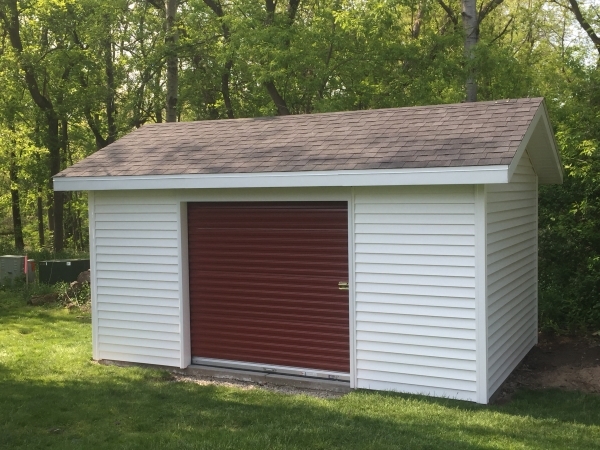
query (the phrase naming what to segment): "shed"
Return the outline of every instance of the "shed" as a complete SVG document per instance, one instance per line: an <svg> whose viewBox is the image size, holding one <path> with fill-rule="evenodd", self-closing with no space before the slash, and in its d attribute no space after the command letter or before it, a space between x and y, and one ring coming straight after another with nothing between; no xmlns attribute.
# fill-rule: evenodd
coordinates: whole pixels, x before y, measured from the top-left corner
<svg viewBox="0 0 600 450"><path fill-rule="evenodd" d="M145 125L55 176L54 187L60 191L89 191L90 246L92 290L93 358L186 368L192 364L283 373L297 376L347 381L351 387L441 396L486 403L537 340L537 184L562 183L561 163L543 98L512 100L292 116Z"/></svg>

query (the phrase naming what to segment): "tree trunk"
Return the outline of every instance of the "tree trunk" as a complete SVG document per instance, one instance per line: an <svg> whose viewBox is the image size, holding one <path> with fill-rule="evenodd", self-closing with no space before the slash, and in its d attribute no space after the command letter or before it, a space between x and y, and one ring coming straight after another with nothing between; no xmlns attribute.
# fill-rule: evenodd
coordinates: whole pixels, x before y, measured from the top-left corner
<svg viewBox="0 0 600 450"><path fill-rule="evenodd" d="M176 16L178 4L178 0L166 0L166 32L165 41L167 53L166 66L166 122L177 122L178 85L178 56L177 47L178 35L176 23Z"/></svg>
<svg viewBox="0 0 600 450"><path fill-rule="evenodd" d="M108 134L103 146L109 145L116 140L117 134L117 130L115 116L116 112L115 95L116 89L115 85L114 66L113 44L112 39L112 33L109 32L104 44L105 58L105 68L107 92L106 103L106 111ZM107 19L107 25L109 22Z"/></svg>
<svg viewBox="0 0 600 450"><path fill-rule="evenodd" d="M467 66L466 97L466 102L477 102L477 90L475 61L475 50L478 40L479 29L476 5L476 0L462 0L462 19L465 36L464 51Z"/></svg>
<svg viewBox="0 0 600 450"><path fill-rule="evenodd" d="M18 168L16 162L16 155L14 150L11 150L10 155L10 159L9 176L11 187L10 186L11 196L12 213L14 236L14 241L16 250L23 251L24 249L24 244L22 228L22 223L20 205L20 197L18 187Z"/></svg>
<svg viewBox="0 0 600 450"><path fill-rule="evenodd" d="M59 134L59 120L53 114L47 113L48 129L48 147L50 154L50 179L60 171L61 165L61 148ZM53 244L55 252L63 251L64 246L63 221L64 196L62 192L57 191L53 191L53 225L54 235Z"/></svg>
<svg viewBox="0 0 600 450"><path fill-rule="evenodd" d="M37 213L38 231L39 243L40 247L44 247L45 243L44 217L43 202L42 196L42 192L41 188L38 188L37 205Z"/></svg>
<svg viewBox="0 0 600 450"><path fill-rule="evenodd" d="M225 63L224 68L221 78L221 90L225 104L227 117L233 120L234 114L230 94L230 82L231 72L233 65L233 59L229 57ZM204 0L204 2L221 20L221 26L223 33L224 42L227 47L230 42L230 30L226 23L222 20L225 15L221 4L219 0Z"/></svg>
<svg viewBox="0 0 600 450"><path fill-rule="evenodd" d="M265 88L266 86L267 91L275 105L277 107L278 115L288 115L290 114L289 110L285 101L278 91L273 80L264 83Z"/></svg>

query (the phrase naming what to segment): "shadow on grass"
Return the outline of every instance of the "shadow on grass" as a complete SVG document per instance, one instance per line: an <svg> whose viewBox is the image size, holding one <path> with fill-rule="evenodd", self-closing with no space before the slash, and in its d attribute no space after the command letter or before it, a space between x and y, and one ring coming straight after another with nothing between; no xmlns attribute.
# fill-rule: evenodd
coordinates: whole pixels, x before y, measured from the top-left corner
<svg viewBox="0 0 600 450"><path fill-rule="evenodd" d="M165 448L332 449L386 449L409 448L438 449L454 448L459 449L510 448L564 448L595 449L600 438L597 419L587 420L585 410L573 415L570 421L558 404L554 404L556 415L537 414L534 403L539 396L516 402L513 408L479 406L457 401L385 393L358 391L335 400L322 400L301 396L287 396L258 389L246 390L165 381L165 373L138 369L112 369L109 377L98 367L98 378L87 381L73 380L61 383L24 382L13 378L7 368L0 365L0 448ZM580 406L590 401L576 396L572 398ZM130 373L143 374L135 380ZM594 405L596 415L599 407L596 399Z"/></svg>

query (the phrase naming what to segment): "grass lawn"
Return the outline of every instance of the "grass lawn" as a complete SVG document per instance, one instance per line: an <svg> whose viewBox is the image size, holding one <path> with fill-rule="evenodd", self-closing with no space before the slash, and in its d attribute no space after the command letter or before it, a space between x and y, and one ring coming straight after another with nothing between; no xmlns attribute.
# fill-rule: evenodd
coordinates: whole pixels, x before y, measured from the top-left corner
<svg viewBox="0 0 600 450"><path fill-rule="evenodd" d="M510 403L500 406L480 406L464 402L396 394L358 391L339 398L325 400L302 395L286 395L258 389L250 390L172 382L164 372L135 368L121 368L98 365L91 361L90 317L54 306L36 307L26 306L19 293L0 292L0 449L188 449L393 449L404 448L427 449L559 449L600 449L600 396L558 391L519 392Z"/></svg>

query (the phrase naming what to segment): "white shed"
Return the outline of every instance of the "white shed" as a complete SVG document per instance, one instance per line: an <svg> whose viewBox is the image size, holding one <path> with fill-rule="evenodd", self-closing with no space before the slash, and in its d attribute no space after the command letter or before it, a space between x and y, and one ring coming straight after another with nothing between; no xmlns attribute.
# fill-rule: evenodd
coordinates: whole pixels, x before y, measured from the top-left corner
<svg viewBox="0 0 600 450"><path fill-rule="evenodd" d="M90 252L92 276L93 358L186 368L192 364L284 373L299 376L347 381L351 387L442 396L486 403L537 340L537 184L562 183L561 163L543 99L516 100L294 116L145 125L54 177L56 191L89 191Z"/></svg>

